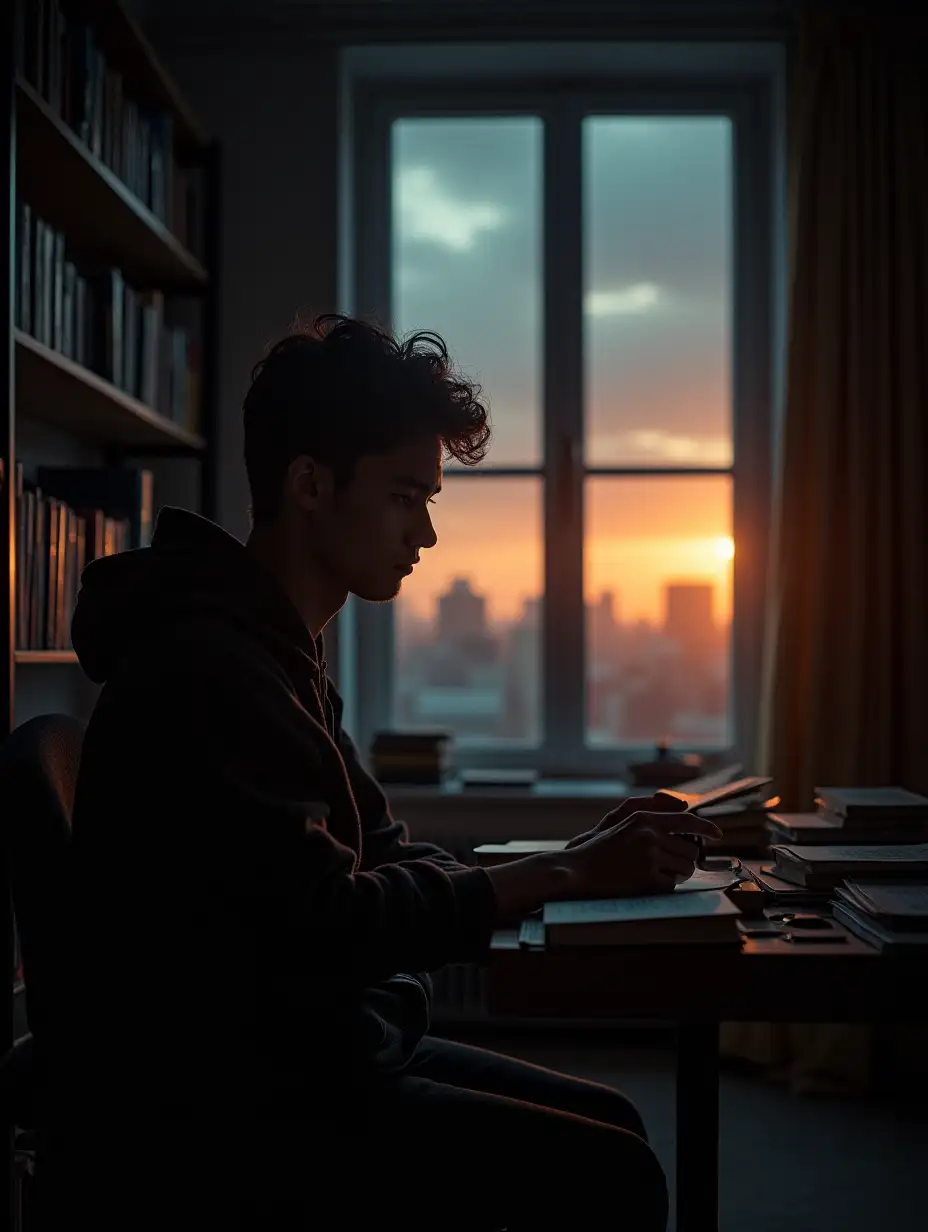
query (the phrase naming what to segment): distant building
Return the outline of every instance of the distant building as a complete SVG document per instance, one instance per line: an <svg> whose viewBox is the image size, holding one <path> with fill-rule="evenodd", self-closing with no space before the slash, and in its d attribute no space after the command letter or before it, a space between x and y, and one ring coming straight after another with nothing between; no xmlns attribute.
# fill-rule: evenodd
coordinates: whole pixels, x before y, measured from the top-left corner
<svg viewBox="0 0 928 1232"><path fill-rule="evenodd" d="M685 653L704 653L712 648L715 638L714 601L714 587L709 583L681 583L667 583L664 588L664 632L666 637L672 641Z"/></svg>
<svg viewBox="0 0 928 1232"><path fill-rule="evenodd" d="M456 578L449 589L438 597L436 640L447 645L469 642L487 636L486 598L473 590L468 578Z"/></svg>

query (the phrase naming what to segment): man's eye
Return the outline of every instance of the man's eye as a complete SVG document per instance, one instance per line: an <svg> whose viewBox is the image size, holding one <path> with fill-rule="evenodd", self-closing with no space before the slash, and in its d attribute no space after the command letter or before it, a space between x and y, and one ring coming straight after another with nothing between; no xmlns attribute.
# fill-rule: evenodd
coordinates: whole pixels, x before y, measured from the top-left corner
<svg viewBox="0 0 928 1232"><path fill-rule="evenodd" d="M396 493L393 498L405 507L409 507L412 503L412 497L407 494Z"/></svg>

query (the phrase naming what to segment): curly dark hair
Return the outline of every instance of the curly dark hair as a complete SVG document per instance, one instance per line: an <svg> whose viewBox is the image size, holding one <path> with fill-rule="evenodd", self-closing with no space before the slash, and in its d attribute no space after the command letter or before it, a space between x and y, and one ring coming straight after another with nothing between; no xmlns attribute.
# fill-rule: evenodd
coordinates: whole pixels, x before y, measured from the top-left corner
<svg viewBox="0 0 928 1232"><path fill-rule="evenodd" d="M252 502L251 513L255 523L271 520L278 512L283 478L291 461L304 453L331 467L340 487L350 482L357 460L364 455L384 453L426 434L440 438L444 455L466 465L475 465L485 457L491 433L488 412L478 386L455 371L444 340L432 331L419 331L399 341L371 323L338 314L317 316L309 328L298 326L253 367L251 386L244 400L245 461Z"/></svg>

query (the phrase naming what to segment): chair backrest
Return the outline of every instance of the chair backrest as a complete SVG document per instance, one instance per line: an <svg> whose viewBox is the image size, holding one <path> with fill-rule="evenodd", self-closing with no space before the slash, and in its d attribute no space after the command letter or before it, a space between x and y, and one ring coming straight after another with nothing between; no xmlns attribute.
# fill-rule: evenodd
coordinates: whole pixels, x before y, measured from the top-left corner
<svg viewBox="0 0 928 1232"><path fill-rule="evenodd" d="M37 1041L43 1039L53 1012L62 948L67 867L74 799L85 726L68 715L51 714L39 716L18 726L0 746L0 842L19 939L25 985L27 1026Z"/></svg>

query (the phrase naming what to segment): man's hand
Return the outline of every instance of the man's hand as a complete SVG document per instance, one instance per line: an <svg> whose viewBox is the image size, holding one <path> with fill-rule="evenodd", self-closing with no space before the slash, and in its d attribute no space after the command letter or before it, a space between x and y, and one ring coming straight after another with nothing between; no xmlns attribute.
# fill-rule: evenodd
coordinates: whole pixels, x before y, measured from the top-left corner
<svg viewBox="0 0 928 1232"><path fill-rule="evenodd" d="M598 828L582 841L562 853L561 860L566 867L570 888L565 896L583 898L610 898L672 891L676 884L693 876L699 852L696 844L680 835L681 826L689 834L716 840L722 838L722 831L711 821L692 814L681 817L678 811L638 811L607 828Z"/></svg>
<svg viewBox="0 0 928 1232"><path fill-rule="evenodd" d="M609 898L667 892L694 873L699 852L695 843L679 836L683 832L715 840L722 838L722 832L713 822L690 813L682 816L679 806L642 811L637 807L652 800L628 800L587 834L579 837L564 851L541 853L495 866L486 870L495 892L500 923L519 920L548 901L577 898Z"/></svg>
<svg viewBox="0 0 928 1232"><path fill-rule="evenodd" d="M567 845L567 850L586 842L596 834L611 828L638 812L685 812L686 806L683 801L670 796L658 794L644 797L630 797L615 809L606 814L594 828L575 837Z"/></svg>

